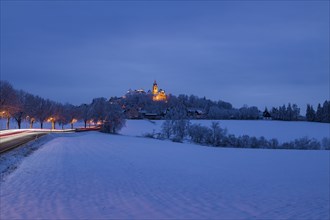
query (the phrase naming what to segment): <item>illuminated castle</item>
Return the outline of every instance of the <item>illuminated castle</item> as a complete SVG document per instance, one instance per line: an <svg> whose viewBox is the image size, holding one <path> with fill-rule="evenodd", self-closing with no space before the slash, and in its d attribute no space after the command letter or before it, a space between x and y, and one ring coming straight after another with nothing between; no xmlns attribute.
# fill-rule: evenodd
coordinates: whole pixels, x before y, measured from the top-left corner
<svg viewBox="0 0 330 220"><path fill-rule="evenodd" d="M156 80L155 80L153 84L152 91L153 98L152 96L153 101L166 101L167 99L167 97L165 91L161 89L158 89L158 86Z"/></svg>

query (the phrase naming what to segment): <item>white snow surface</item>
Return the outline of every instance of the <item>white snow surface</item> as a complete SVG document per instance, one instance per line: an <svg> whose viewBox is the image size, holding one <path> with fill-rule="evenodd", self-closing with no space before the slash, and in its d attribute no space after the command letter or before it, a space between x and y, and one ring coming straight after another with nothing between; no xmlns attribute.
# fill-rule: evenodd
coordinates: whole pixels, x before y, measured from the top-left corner
<svg viewBox="0 0 330 220"><path fill-rule="evenodd" d="M295 139L304 138L302 137L314 138L320 141L325 137L330 138L330 123L302 122L277 121L257 120L191 120L190 122L193 124L199 124L210 127L212 122L219 122L220 127L226 128L229 134L233 134L237 136L246 135L252 136L259 137L263 136L268 139L277 138L280 142L291 141ZM162 120L156 120L152 121L148 120L126 120L126 126L122 129L121 133L125 135L142 136L147 133L151 133L153 132L157 133L161 131L161 126L164 121Z"/></svg>
<svg viewBox="0 0 330 220"><path fill-rule="evenodd" d="M329 219L329 164L330 156L329 151L315 151L243 149L216 148L129 136L104 134L97 132L87 132L62 136L51 140L22 161L21 165L1 183L0 200L0 219L160 219Z"/></svg>

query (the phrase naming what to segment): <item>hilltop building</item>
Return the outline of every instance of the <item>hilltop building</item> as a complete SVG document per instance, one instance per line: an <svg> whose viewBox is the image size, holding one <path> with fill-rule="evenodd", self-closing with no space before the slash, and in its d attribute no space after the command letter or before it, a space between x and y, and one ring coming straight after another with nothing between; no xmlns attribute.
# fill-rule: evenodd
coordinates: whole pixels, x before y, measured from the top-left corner
<svg viewBox="0 0 330 220"><path fill-rule="evenodd" d="M165 91L161 89L158 89L158 86L156 80L155 80L153 84L152 91L153 98L152 96L153 101L166 101L167 99L167 97Z"/></svg>
<svg viewBox="0 0 330 220"><path fill-rule="evenodd" d="M129 89L126 94L126 95L123 96L123 98L126 98L127 95L146 95L151 96L153 101L167 101L167 96L164 90L158 88L158 85L156 81L154 81L151 91L146 92L142 89L135 90Z"/></svg>

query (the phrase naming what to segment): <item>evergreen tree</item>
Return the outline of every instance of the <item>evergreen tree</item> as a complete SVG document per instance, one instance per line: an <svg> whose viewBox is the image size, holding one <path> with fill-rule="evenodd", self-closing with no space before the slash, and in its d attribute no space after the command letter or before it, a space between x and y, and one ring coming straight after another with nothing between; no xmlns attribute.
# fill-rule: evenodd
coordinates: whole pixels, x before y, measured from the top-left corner
<svg viewBox="0 0 330 220"><path fill-rule="evenodd" d="M279 108L279 120L285 120L286 110L286 106L284 105L280 107Z"/></svg>
<svg viewBox="0 0 330 220"><path fill-rule="evenodd" d="M290 103L289 102L287 109L286 108L285 120L291 121L293 117L293 111Z"/></svg>
<svg viewBox="0 0 330 220"><path fill-rule="evenodd" d="M320 122L322 121L322 118L323 112L321 104L319 102L317 109L315 117L315 121Z"/></svg>
<svg viewBox="0 0 330 220"><path fill-rule="evenodd" d="M323 105L322 118L322 122L325 122L330 123L330 103L329 101L325 101Z"/></svg>
<svg viewBox="0 0 330 220"><path fill-rule="evenodd" d="M293 120L298 120L298 119L300 115L300 108L297 108L299 107L295 104L292 105L293 113Z"/></svg>
<svg viewBox="0 0 330 220"><path fill-rule="evenodd" d="M263 117L266 118L266 119L271 117L271 115L268 110L266 106L265 109L263 113Z"/></svg>
<svg viewBox="0 0 330 220"><path fill-rule="evenodd" d="M279 118L279 110L277 108L273 107L271 111L271 115L274 120L278 120Z"/></svg>
<svg viewBox="0 0 330 220"><path fill-rule="evenodd" d="M306 117L307 121L314 121L315 119L315 109L314 111L313 106L308 104L307 107L306 113Z"/></svg>

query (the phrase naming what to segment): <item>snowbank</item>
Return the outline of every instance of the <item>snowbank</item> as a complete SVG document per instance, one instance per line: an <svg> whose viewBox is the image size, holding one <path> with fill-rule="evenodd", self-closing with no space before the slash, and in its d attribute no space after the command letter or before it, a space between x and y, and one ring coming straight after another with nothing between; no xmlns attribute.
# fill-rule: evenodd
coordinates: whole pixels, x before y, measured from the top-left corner
<svg viewBox="0 0 330 220"><path fill-rule="evenodd" d="M20 167L1 183L1 210L0 219L81 219L120 218L125 219L142 218L163 219L167 218L178 219L188 218L193 219L253 219L257 218L278 219L329 219L329 162L330 156L328 151L262 150L213 148L209 147L118 135L109 135L96 132L89 132L82 134L74 134L69 137L64 136L53 139L23 161Z"/></svg>

